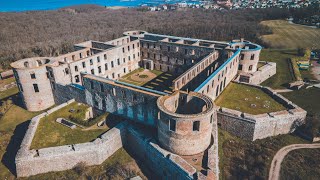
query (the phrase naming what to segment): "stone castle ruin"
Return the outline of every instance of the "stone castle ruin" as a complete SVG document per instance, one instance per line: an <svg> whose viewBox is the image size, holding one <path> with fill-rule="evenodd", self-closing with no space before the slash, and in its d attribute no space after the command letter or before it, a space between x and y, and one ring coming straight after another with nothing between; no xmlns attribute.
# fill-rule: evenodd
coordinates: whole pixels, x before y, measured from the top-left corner
<svg viewBox="0 0 320 180"><path fill-rule="evenodd" d="M124 33L123 37L106 42L89 41L74 45L75 51L56 57L38 57L19 60L11 64L18 87L26 109L30 111L42 111L56 104L60 105L32 119L16 159L17 172L18 178L53 171L59 171L71 168L80 162L84 162L88 165L96 165L101 163L121 147L133 148L136 154L154 169L157 175L166 179L219 179L218 156L218 125L222 128L237 136L247 139L253 140L291 132L293 124L302 124L306 115L305 111L269 89L268 93L272 94L277 100L289 107L287 111L253 116L237 111L217 107L213 102L222 92L231 81L239 81L251 85L260 83L276 73L276 64L265 62L264 66L258 69L258 65L261 46L242 39L229 42L222 42L154 34L143 31L130 31ZM46 148L37 150L29 149L40 118L49 114L74 100L92 106L96 112L108 112L125 117L128 121L120 124L92 142L80 144ZM140 67L175 74L169 90L159 90L118 81L122 77ZM181 157L194 155L200 153L207 153L206 168L206 173L199 172ZM131 121L147 127L157 128L157 137L151 137L140 129L130 124ZM265 127L269 131L262 131ZM283 125L287 128L278 128Z"/></svg>

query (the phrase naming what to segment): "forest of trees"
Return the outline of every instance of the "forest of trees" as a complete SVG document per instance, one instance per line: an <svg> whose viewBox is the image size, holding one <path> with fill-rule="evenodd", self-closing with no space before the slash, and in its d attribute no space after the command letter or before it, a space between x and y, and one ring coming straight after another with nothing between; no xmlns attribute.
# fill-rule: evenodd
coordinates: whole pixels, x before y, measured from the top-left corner
<svg viewBox="0 0 320 180"><path fill-rule="evenodd" d="M247 9L239 10L221 11L198 9L191 9L167 12L144 12L139 9L132 8L116 10L108 9L98 6L89 5L84 6L71 7L52 11L37 11L14 13L0 13L0 67L3 69L9 68L9 63L22 58L37 56L54 56L72 51L72 44L88 40L107 41L121 36L124 31L138 29L150 32L166 34L179 36L228 41L241 37L259 43L259 35L272 33L269 28L258 23L262 20L277 19L289 17L289 10L281 9Z"/></svg>

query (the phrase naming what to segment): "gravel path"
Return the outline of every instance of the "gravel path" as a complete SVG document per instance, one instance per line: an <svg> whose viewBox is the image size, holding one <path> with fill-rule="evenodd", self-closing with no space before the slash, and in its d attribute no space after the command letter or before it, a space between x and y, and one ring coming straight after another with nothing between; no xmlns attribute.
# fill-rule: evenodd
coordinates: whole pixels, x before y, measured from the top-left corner
<svg viewBox="0 0 320 180"><path fill-rule="evenodd" d="M290 151L298 149L305 149L310 148L308 149L315 148L320 148L320 143L316 143L318 144L293 144L282 148L277 152L272 161L269 173L269 180L278 180L280 175L281 164L284 158Z"/></svg>

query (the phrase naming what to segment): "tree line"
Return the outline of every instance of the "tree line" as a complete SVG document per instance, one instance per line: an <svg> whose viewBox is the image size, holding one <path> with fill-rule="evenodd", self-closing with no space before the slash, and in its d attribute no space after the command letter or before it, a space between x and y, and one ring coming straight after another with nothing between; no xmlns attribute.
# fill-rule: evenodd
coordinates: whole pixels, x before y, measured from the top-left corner
<svg viewBox="0 0 320 180"><path fill-rule="evenodd" d="M107 41L121 36L124 31L139 29L154 33L158 33L178 36L227 41L238 38L242 38L259 43L261 43L259 37L262 35L272 33L271 29L260 24L260 21L264 20L285 18L289 16L289 10L272 8L273 9L251 9L220 11L214 10L192 9L164 12L144 12L137 8L132 8L116 10L108 9L100 6L88 5L83 6L70 7L57 10L47 11L34 11L14 13L0 13L0 66L3 70L9 68L9 64L14 61L24 58L36 56L56 56L60 54L69 52L73 50L73 44L88 40Z"/></svg>

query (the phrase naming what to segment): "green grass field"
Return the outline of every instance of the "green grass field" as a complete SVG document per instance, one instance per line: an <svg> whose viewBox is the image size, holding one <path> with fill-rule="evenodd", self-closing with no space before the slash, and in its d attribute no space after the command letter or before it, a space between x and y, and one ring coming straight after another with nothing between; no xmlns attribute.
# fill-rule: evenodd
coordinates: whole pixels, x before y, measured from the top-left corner
<svg viewBox="0 0 320 180"><path fill-rule="evenodd" d="M14 133L18 133L24 133L23 131L21 132L21 130L25 123L27 121L33 117L39 114L39 112L33 113L35 112L30 112L16 105L12 105L9 109L0 119L0 143L1 141L0 148L0 157L2 161L1 160L0 167L0 179L14 179L14 175L10 171L7 166L11 166L14 161L14 155L15 150L13 150L18 148L18 144L15 145L17 146L12 148L8 148L10 141L14 141L16 140L12 140L14 136ZM24 136L21 135L20 139Z"/></svg>
<svg viewBox="0 0 320 180"><path fill-rule="evenodd" d="M38 149L48 147L65 145L70 144L74 144L87 142L97 138L101 134L108 130L110 128L102 129L94 129L85 131L78 127L75 129L71 129L63 125L56 122L56 118L64 118L68 119L71 113L68 111L71 109L78 109L79 103L75 102L41 119L39 124L35 135L30 148L33 149ZM43 138L48 137L50 138Z"/></svg>
<svg viewBox="0 0 320 180"><path fill-rule="evenodd" d="M220 179L224 180L233 179L267 179L271 162L273 157L279 149L283 147L291 144L302 143L309 143L309 142L298 137L290 134L286 135L280 135L273 137L266 138L261 140L249 141L238 138L231 135L227 132L223 130L219 129L219 138L218 142L219 146L219 159ZM303 167L299 169L311 169L314 167L308 164ZM295 173L293 170L291 173Z"/></svg>
<svg viewBox="0 0 320 180"><path fill-rule="evenodd" d="M219 96L215 102L219 106L228 108L233 109L247 113L254 114L259 114L278 111L283 110L285 110L285 107L280 104L260 89L245 85L242 84L230 83L220 96ZM255 104L256 106L257 107L252 107L251 104Z"/></svg>
<svg viewBox="0 0 320 180"><path fill-rule="evenodd" d="M293 74L290 70L290 65L288 59L295 57L297 57L296 53L298 52L295 50L283 50L267 49L263 49L260 55L260 59L261 61L265 61L276 62L277 69L277 73L273 76L262 83L263 86L266 86L270 87L274 89L283 89L287 87L289 83L295 81L295 78Z"/></svg>
<svg viewBox="0 0 320 180"><path fill-rule="evenodd" d="M30 112L14 104L12 104L5 114L0 119L0 156L1 160L0 167L0 179L16 179L14 175L14 159L29 122L27 121L42 112ZM82 168L81 173L77 170L68 170L60 172L52 172L29 177L27 179L89 179L87 178L96 179L122 179L131 178L139 174L144 179L146 179L144 174L131 155L125 150L121 148L101 165ZM49 130L41 133L37 132L40 141L36 146L61 145L67 143L82 142L86 140L91 140L95 138L100 134L106 131L110 128L116 125L112 119L107 119L107 123L108 127L101 129L89 128L90 130L83 130L77 129L71 133L71 129L57 123L53 123L53 121L56 117L68 114L66 109L54 113L45 120L49 123L43 124L42 130ZM63 129L64 129L62 134L57 134ZM40 142L47 139L47 142ZM38 141L36 138L34 141Z"/></svg>
<svg viewBox="0 0 320 180"><path fill-rule="evenodd" d="M1 100L16 94L18 93L18 88L16 87L14 87L7 90L3 91L0 92L0 100ZM14 77L12 77L7 79L1 80L0 81L0 87L4 87L6 85L11 83L15 81Z"/></svg>
<svg viewBox="0 0 320 180"><path fill-rule="evenodd" d="M260 38L268 44L273 48L294 49L301 47L302 48L320 48L319 38L320 36L320 29L318 28L313 28L300 25L292 24L291 24L284 20L270 20L268 21L262 21L261 24L267 26L271 28L273 32L273 34L269 35L264 35Z"/></svg>
<svg viewBox="0 0 320 180"><path fill-rule="evenodd" d="M281 179L319 179L320 175L320 165L319 167L320 158L319 153L320 155L320 149L298 149L300 150L295 150L287 154L282 163L280 174Z"/></svg>
<svg viewBox="0 0 320 180"><path fill-rule="evenodd" d="M139 77L143 79L143 81L139 81L132 79L131 75L132 76L138 73L140 73L144 71L144 68L139 68L127 74L119 79L119 81L125 82L131 84L138 86L142 86L152 80L152 78L149 78L148 75L140 75ZM163 72L156 70L152 70L147 73L151 73L155 75L156 76L158 76L162 74Z"/></svg>
<svg viewBox="0 0 320 180"><path fill-rule="evenodd" d="M318 88L310 88L308 89L302 89L290 92L284 93L281 94L290 100L299 106L304 109L310 114L320 113L320 89Z"/></svg>

